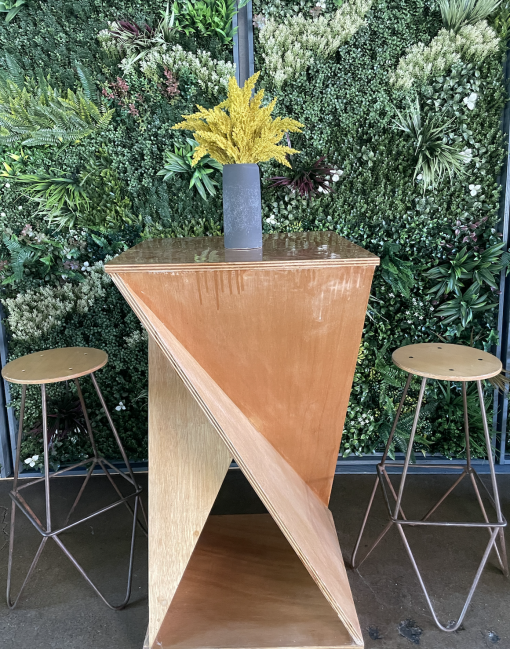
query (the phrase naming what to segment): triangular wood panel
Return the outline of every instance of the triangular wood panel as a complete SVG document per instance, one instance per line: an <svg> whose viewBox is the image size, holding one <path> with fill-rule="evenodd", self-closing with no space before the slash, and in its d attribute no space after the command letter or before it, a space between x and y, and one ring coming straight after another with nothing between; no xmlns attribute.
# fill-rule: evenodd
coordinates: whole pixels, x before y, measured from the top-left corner
<svg viewBox="0 0 510 649"><path fill-rule="evenodd" d="M231 461L232 456L157 344L151 339L149 346L149 427L151 431L149 438L149 492L150 496L149 519L149 626L151 643L159 629L195 547ZM171 399L171 407L162 409L161 402L167 403Z"/></svg>
<svg viewBox="0 0 510 649"><path fill-rule="evenodd" d="M331 513L315 493L262 434L258 432L249 420L148 307L146 303L129 287L130 275L112 274L114 281L198 404L237 462L274 519L322 592L338 615L356 645L364 645ZM154 637L150 629L149 638Z"/></svg>
<svg viewBox="0 0 510 649"><path fill-rule="evenodd" d="M140 244L108 263L107 271L122 273L132 292L136 294L237 406L326 504L329 499L359 347L376 257L333 233L324 232L289 235L272 235L264 239L264 258L258 262L223 262L221 255L226 255L221 237L187 240L156 240Z"/></svg>
<svg viewBox="0 0 510 649"><path fill-rule="evenodd" d="M257 515L211 516L208 520L156 639L157 649L273 649L282 645L310 649L353 649L352 637L322 594L270 515Z"/></svg>

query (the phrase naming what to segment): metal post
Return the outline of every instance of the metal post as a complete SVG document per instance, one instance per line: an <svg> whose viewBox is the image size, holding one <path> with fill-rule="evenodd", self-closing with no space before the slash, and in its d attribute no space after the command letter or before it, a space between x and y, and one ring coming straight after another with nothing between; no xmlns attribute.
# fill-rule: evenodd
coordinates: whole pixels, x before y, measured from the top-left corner
<svg viewBox="0 0 510 649"><path fill-rule="evenodd" d="M499 181L502 188L500 207L500 219L497 230L502 234L502 241L505 245L503 249L508 250L510 230L510 103L506 102L501 121L501 128L505 135L506 155ZM497 356L501 360L504 370L510 370L510 283L506 276L506 268L501 272L499 288L500 292L499 300L498 327L499 341L495 351ZM508 462L505 458L507 430L508 408L508 394L502 394L495 389L494 398L493 430L498 431L496 435L496 462L503 464ZM504 77L507 82L510 78L510 50L504 65Z"/></svg>
<svg viewBox="0 0 510 649"><path fill-rule="evenodd" d="M238 29L234 37L233 52L233 56L236 69L236 79L239 86L242 87L247 79L254 74L253 26L252 7L252 1L241 7L233 18L233 27ZM236 5L242 4L238 0Z"/></svg>

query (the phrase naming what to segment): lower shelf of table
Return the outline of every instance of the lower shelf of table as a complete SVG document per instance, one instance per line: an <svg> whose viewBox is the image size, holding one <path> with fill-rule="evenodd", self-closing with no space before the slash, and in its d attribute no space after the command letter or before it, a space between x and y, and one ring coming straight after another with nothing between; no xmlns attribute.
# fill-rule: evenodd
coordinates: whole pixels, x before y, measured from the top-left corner
<svg viewBox="0 0 510 649"><path fill-rule="evenodd" d="M154 644L159 649L228 649L321 648L342 649L354 646L349 634L269 514L258 515L210 516L203 531Z"/></svg>

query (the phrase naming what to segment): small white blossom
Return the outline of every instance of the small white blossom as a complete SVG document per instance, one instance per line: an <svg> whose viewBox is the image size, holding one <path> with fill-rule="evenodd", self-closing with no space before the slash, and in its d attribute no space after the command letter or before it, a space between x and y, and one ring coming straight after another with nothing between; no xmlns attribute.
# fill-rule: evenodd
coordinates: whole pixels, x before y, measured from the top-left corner
<svg viewBox="0 0 510 649"><path fill-rule="evenodd" d="M1 217L5 217L6 216L5 212L1 212L0 215Z"/></svg>
<svg viewBox="0 0 510 649"><path fill-rule="evenodd" d="M23 208L24 207L20 205L19 207L18 205L18 209L20 212Z"/></svg>
<svg viewBox="0 0 510 649"><path fill-rule="evenodd" d="M480 191L481 187L480 185L469 184L469 188L471 196L476 196L479 191Z"/></svg>
<svg viewBox="0 0 510 649"><path fill-rule="evenodd" d="M471 93L471 94L463 99L464 104L465 103L469 110L473 110L475 107L478 96L478 94L476 93Z"/></svg>
<svg viewBox="0 0 510 649"><path fill-rule="evenodd" d="M5 186L5 188L10 188L10 184L8 183L6 183Z"/></svg>
<svg viewBox="0 0 510 649"><path fill-rule="evenodd" d="M467 164L472 161L472 149L470 148L465 148L461 153L461 155L464 159L464 163Z"/></svg>
<svg viewBox="0 0 510 649"><path fill-rule="evenodd" d="M82 266L81 270L84 271L88 270L89 266L89 262L85 261Z"/></svg>
<svg viewBox="0 0 510 649"><path fill-rule="evenodd" d="M335 182L339 181L340 177L338 174L333 174L332 179L333 182Z"/></svg>
<svg viewBox="0 0 510 649"><path fill-rule="evenodd" d="M122 401L120 401L118 406L116 406L115 410L119 411L126 410L126 408Z"/></svg>

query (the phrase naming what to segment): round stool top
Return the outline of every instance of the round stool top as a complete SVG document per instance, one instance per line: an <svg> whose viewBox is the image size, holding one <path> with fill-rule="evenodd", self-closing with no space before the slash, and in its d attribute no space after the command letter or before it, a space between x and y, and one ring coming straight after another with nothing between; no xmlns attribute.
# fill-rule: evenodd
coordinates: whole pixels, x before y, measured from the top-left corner
<svg viewBox="0 0 510 649"><path fill-rule="evenodd" d="M394 364L405 371L419 376L443 380L464 381L472 381L486 379L499 374L502 368L501 361L491 354L468 346L440 343L424 343L405 346L393 351L392 358Z"/></svg>
<svg viewBox="0 0 510 649"><path fill-rule="evenodd" d="M77 347L67 347L40 351L18 358L6 364L1 373L3 378L12 383L27 384L34 384L53 383L72 379L87 375L103 367L108 362L108 355L103 351L95 348Z"/></svg>

